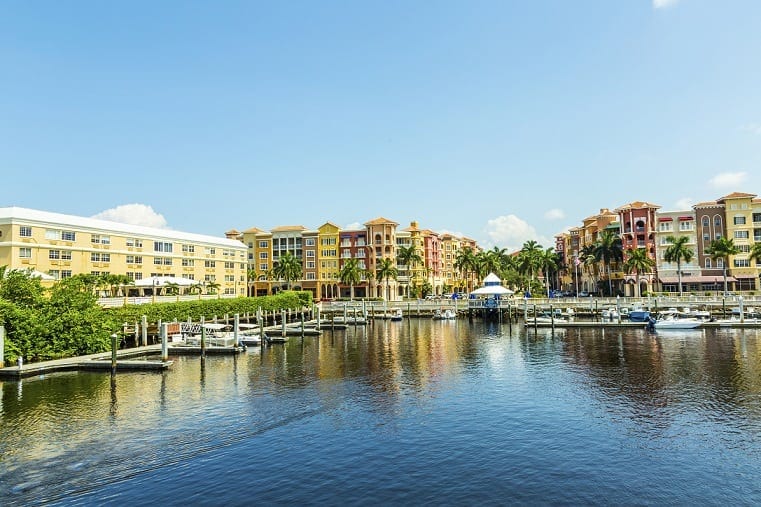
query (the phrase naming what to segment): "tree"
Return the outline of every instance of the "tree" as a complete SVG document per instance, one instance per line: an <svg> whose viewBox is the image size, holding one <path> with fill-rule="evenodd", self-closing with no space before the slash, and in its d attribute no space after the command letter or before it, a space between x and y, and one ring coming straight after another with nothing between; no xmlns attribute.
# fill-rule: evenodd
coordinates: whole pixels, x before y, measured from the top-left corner
<svg viewBox="0 0 761 507"><path fill-rule="evenodd" d="M606 268L609 288L609 295L613 295L612 283L611 266L614 262L620 262L623 258L623 251L622 242L619 236L608 230L602 232L594 246L594 257L598 262L602 262L604 267Z"/></svg>
<svg viewBox="0 0 761 507"><path fill-rule="evenodd" d="M273 273L277 278L284 279L287 285L287 289L290 290L290 282L301 278L302 272L302 265L301 261L289 252L287 252L281 256L279 262L273 267Z"/></svg>
<svg viewBox="0 0 761 507"><path fill-rule="evenodd" d="M641 296L640 289L640 277L641 273L651 271L656 262L649 257L646 248L639 248L637 249L629 249L627 252L627 258L623 265L626 273L629 273L635 270L636 276L637 298ZM681 291L681 284L680 286L680 293Z"/></svg>
<svg viewBox="0 0 761 507"><path fill-rule="evenodd" d="M466 288L468 283L470 283L472 291L472 279L470 275L476 272L477 268L477 263L475 255L471 247L464 247L457 252L454 264L454 268L459 271L466 282Z"/></svg>
<svg viewBox="0 0 761 507"><path fill-rule="evenodd" d="M685 245L690 239L686 236L681 236L677 238L673 236L668 236L665 240L671 244L667 248L664 254L664 260L670 263L674 262L677 264L678 290L681 297L682 293L682 281L681 262L689 263L692 259L695 253Z"/></svg>
<svg viewBox="0 0 761 507"><path fill-rule="evenodd" d="M248 269L246 273L247 285L247 293L250 297L255 295L253 289L254 285L253 285L257 278L257 273L255 269Z"/></svg>
<svg viewBox="0 0 761 507"><path fill-rule="evenodd" d="M384 291L384 299L387 299L388 295L388 291L389 279L392 278L396 279L398 275L398 271L394 264L393 260L389 258L382 258L378 264L378 267L376 273L377 279L382 282L385 280L386 284Z"/></svg>
<svg viewBox="0 0 761 507"><path fill-rule="evenodd" d="M350 299L353 300L354 294L354 285L359 283L362 273L358 260L354 258L350 258L343 265L339 272L339 277L342 283L350 285Z"/></svg>
<svg viewBox="0 0 761 507"><path fill-rule="evenodd" d="M739 249L734 244L732 239L724 238L720 238L711 242L705 252L713 260L722 259L724 290L724 295L726 298L727 292L727 267L729 260L729 256L739 254Z"/></svg>
<svg viewBox="0 0 761 507"><path fill-rule="evenodd" d="M13 269L9 269L4 265L0 270L0 298L4 299L22 308L38 308L43 303L44 299L45 290L42 286L39 278L31 276L29 271Z"/></svg>
<svg viewBox="0 0 761 507"><path fill-rule="evenodd" d="M397 261L406 267L409 274L410 265L414 267L418 264L422 264L424 261L413 244L407 247L403 246L399 248L397 252ZM409 298L409 282L407 288L407 295Z"/></svg>
<svg viewBox="0 0 761 507"><path fill-rule="evenodd" d="M220 288L220 284L213 280L212 280L205 282L205 284L208 294L216 294L218 289Z"/></svg>
<svg viewBox="0 0 761 507"><path fill-rule="evenodd" d="M554 248L548 248L539 254L539 268L544 272L546 288L548 297L549 297L551 285L550 282L550 275L558 270L560 259Z"/></svg>
<svg viewBox="0 0 761 507"><path fill-rule="evenodd" d="M542 246L533 240L525 242L518 254L517 268L525 274L529 274L532 283L534 279L536 270L540 268L541 260L541 256L543 251Z"/></svg>
<svg viewBox="0 0 761 507"><path fill-rule="evenodd" d="M757 242L752 245L750 252L749 259L751 261L755 260L757 265L761 265L761 242Z"/></svg>

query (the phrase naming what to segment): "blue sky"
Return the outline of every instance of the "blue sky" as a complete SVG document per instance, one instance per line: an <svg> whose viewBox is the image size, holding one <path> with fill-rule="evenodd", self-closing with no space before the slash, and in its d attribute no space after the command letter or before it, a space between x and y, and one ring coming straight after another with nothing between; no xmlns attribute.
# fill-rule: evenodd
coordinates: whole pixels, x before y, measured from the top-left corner
<svg viewBox="0 0 761 507"><path fill-rule="evenodd" d="M420 1L145 2L7 1L0 3L0 162L3 192L0 206L20 206L85 216L101 216L217 236L228 229L300 224L313 229L328 220L344 227L385 215L405 226L416 219L421 227L464 234L485 245L515 249L530 238L552 247L552 236L600 210L644 199L671 211L737 191L761 193L761 2L692 0Z"/></svg>

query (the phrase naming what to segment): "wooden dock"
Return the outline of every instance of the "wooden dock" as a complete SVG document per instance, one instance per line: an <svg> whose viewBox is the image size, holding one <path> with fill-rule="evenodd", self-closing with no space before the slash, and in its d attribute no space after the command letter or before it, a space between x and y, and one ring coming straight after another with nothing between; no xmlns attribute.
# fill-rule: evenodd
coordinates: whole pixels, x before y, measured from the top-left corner
<svg viewBox="0 0 761 507"><path fill-rule="evenodd" d="M16 366L0 368L0 379L18 380L24 378L66 371L110 371L112 366L110 353L100 353L91 355L25 364L20 367ZM148 354L153 355L161 352L160 344L132 349L117 351L117 372L134 371L162 371L168 369L174 361L128 359Z"/></svg>

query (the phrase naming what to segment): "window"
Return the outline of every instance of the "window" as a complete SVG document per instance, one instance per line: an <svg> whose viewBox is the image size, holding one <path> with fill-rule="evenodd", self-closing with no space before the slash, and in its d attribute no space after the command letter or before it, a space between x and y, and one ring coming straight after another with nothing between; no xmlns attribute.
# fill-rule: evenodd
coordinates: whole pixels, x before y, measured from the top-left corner
<svg viewBox="0 0 761 507"><path fill-rule="evenodd" d="M69 260L69 262L72 258L72 251L68 250L61 250L61 260Z"/></svg>
<svg viewBox="0 0 761 507"><path fill-rule="evenodd" d="M205 267L208 268L215 268L216 264L214 260L206 260L205 263Z"/></svg>
<svg viewBox="0 0 761 507"><path fill-rule="evenodd" d="M722 223L721 218L720 216L716 216L714 219L714 226L717 227L721 227Z"/></svg>
<svg viewBox="0 0 761 507"><path fill-rule="evenodd" d="M735 216L733 219L733 224L736 225L745 225L746 223L746 217L744 216Z"/></svg>
<svg viewBox="0 0 761 507"><path fill-rule="evenodd" d="M261 263L259 267L260 271L264 271L268 270L268 264L266 263Z"/></svg>
<svg viewBox="0 0 761 507"><path fill-rule="evenodd" d="M194 265L194 261L193 259L189 259L183 258L182 261L182 266L185 267L193 267Z"/></svg>
<svg viewBox="0 0 761 507"><path fill-rule="evenodd" d="M61 273L61 279L65 279L73 277L72 276L72 271L70 270L62 270Z"/></svg>
<svg viewBox="0 0 761 507"><path fill-rule="evenodd" d="M214 248L205 247L205 254L208 255L215 255L216 253L216 249Z"/></svg>
<svg viewBox="0 0 761 507"><path fill-rule="evenodd" d="M750 261L747 259L734 259L733 264L735 268L748 267L750 267Z"/></svg>
<svg viewBox="0 0 761 507"><path fill-rule="evenodd" d="M23 259L26 259L31 258L31 248L25 247L21 247L19 250L19 257Z"/></svg>
<svg viewBox="0 0 761 507"><path fill-rule="evenodd" d="M27 226L21 226L20 229L20 236L23 237L31 237L32 235L32 228Z"/></svg>
<svg viewBox="0 0 761 507"><path fill-rule="evenodd" d="M734 231L734 238L739 239L748 239L749 237L749 231L745 230L738 230Z"/></svg>
<svg viewBox="0 0 761 507"><path fill-rule="evenodd" d="M73 242L76 241L76 233L72 231L61 231L61 239L65 241Z"/></svg>
<svg viewBox="0 0 761 507"><path fill-rule="evenodd" d="M305 246L315 246L315 239L313 238L305 238Z"/></svg>
<svg viewBox="0 0 761 507"><path fill-rule="evenodd" d="M58 270L49 270L48 273L51 276L55 279L58 280L60 279L60 271Z"/></svg>
<svg viewBox="0 0 761 507"><path fill-rule="evenodd" d="M259 248L268 248L268 241L259 241Z"/></svg>
<svg viewBox="0 0 761 507"><path fill-rule="evenodd" d="M110 254L108 253L93 252L92 254L91 252L91 262L110 262Z"/></svg>
<svg viewBox="0 0 761 507"><path fill-rule="evenodd" d="M315 256L315 251L311 250L307 250L306 253L306 258L314 258Z"/></svg>
<svg viewBox="0 0 761 507"><path fill-rule="evenodd" d="M705 268L709 269L712 267L712 263L710 258L706 258L705 261Z"/></svg>
<svg viewBox="0 0 761 507"><path fill-rule="evenodd" d="M259 258L262 259L268 259L268 252L260 252Z"/></svg>
<svg viewBox="0 0 761 507"><path fill-rule="evenodd" d="M740 253L749 253L750 251L750 245L748 244L737 244L736 247Z"/></svg>
<svg viewBox="0 0 761 507"><path fill-rule="evenodd" d="M110 236L106 235L93 234L91 237L91 243L96 244L103 244L105 245L110 244Z"/></svg>
<svg viewBox="0 0 761 507"><path fill-rule="evenodd" d="M182 252L189 253L194 253L194 245L184 244L182 246Z"/></svg>
<svg viewBox="0 0 761 507"><path fill-rule="evenodd" d="M659 225L659 231L662 232L667 232L672 231L672 223L670 222L661 222Z"/></svg>
<svg viewBox="0 0 761 507"><path fill-rule="evenodd" d="M172 258L168 257L164 257L163 260L163 265L168 266L170 266L174 263L173 262Z"/></svg>
<svg viewBox="0 0 761 507"><path fill-rule="evenodd" d="M128 255L127 254L126 259L127 264L142 264L143 260L143 256L138 256Z"/></svg>
<svg viewBox="0 0 761 507"><path fill-rule="evenodd" d="M170 253L173 251L172 244L173 243L167 242L154 241L154 251L157 252L161 252Z"/></svg>
<svg viewBox="0 0 761 507"><path fill-rule="evenodd" d="M704 228L708 228L710 225L710 221L708 217L703 217L702 221L702 225Z"/></svg>
<svg viewBox="0 0 761 507"><path fill-rule="evenodd" d="M127 247L135 247L142 248L143 244L142 245L142 240L135 238L127 238L126 243Z"/></svg>
<svg viewBox="0 0 761 507"><path fill-rule="evenodd" d="M316 278L315 273L313 272L309 272L307 273L306 274L306 280L315 280Z"/></svg>
<svg viewBox="0 0 761 507"><path fill-rule="evenodd" d="M315 262L313 261L306 261L306 269L314 269L315 267Z"/></svg>
<svg viewBox="0 0 761 507"><path fill-rule="evenodd" d="M49 259L53 260L57 260L60 259L60 250L50 250L49 253Z"/></svg>
<svg viewBox="0 0 761 507"><path fill-rule="evenodd" d="M224 264L225 269L234 269L235 267L235 263L233 262L226 261Z"/></svg>
<svg viewBox="0 0 761 507"><path fill-rule="evenodd" d="M160 257L154 257L154 265L162 265L162 258Z"/></svg>

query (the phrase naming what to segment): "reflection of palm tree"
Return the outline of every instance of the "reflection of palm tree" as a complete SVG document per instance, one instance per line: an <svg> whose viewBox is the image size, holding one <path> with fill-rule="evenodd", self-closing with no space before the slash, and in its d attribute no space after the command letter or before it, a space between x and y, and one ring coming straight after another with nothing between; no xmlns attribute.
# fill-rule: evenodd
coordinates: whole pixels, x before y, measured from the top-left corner
<svg viewBox="0 0 761 507"><path fill-rule="evenodd" d="M726 298L727 290L727 268L729 256L739 254L739 249L734 244L732 239L724 238L720 238L710 243L705 253L709 255L712 260L722 259L724 290L724 295Z"/></svg>
<svg viewBox="0 0 761 507"><path fill-rule="evenodd" d="M354 258L349 258L344 264L339 273L339 277L342 283L350 285L350 299L353 300L354 294L354 285L360 282L362 271L360 268L358 260Z"/></svg>
<svg viewBox="0 0 761 507"><path fill-rule="evenodd" d="M648 256L646 249L642 248L636 249L629 249L627 253L628 257L623 266L626 273L629 273L634 270L636 274L637 298L641 296L640 289L640 277L641 273L650 271L655 264L655 261ZM680 280L680 294L681 292L681 278Z"/></svg>
<svg viewBox="0 0 761 507"><path fill-rule="evenodd" d="M678 290L681 297L682 293L682 281L681 262L683 261L689 263L693 257L694 252L686 246L690 238L686 236L681 236L677 238L673 236L667 236L666 241L671 244L666 249L664 256L664 260L669 263L676 262L677 266L678 284Z"/></svg>
<svg viewBox="0 0 761 507"><path fill-rule="evenodd" d="M385 278L386 284L384 292L384 299L388 298L389 279L392 278L397 279L398 271L394 264L393 260L389 258L382 258L378 265L377 272L377 277L382 283Z"/></svg>

